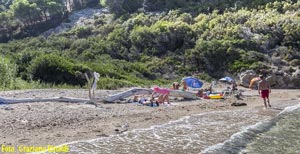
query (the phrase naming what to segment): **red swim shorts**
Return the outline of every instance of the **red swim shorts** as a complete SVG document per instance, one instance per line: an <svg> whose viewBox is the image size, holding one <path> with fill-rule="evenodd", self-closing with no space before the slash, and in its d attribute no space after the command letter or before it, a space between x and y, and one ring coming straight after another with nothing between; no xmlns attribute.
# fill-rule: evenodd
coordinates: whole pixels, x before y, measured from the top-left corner
<svg viewBox="0 0 300 154"><path fill-rule="evenodd" d="M261 90L261 97L264 98L269 98L269 90Z"/></svg>

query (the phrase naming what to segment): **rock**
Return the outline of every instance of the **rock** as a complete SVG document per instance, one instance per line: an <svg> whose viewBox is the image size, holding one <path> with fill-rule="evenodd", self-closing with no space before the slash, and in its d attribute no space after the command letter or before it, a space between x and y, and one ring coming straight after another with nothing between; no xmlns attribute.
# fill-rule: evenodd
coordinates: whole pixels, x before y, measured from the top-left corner
<svg viewBox="0 0 300 154"><path fill-rule="evenodd" d="M282 69L284 72L291 73L295 71L292 67L288 66L283 66Z"/></svg>
<svg viewBox="0 0 300 154"><path fill-rule="evenodd" d="M274 74L277 75L283 76L284 75L284 71L280 70L276 71L275 70Z"/></svg>
<svg viewBox="0 0 300 154"><path fill-rule="evenodd" d="M109 135L105 134L99 134L95 136L102 137L109 137Z"/></svg>
<svg viewBox="0 0 300 154"><path fill-rule="evenodd" d="M271 59L273 64L276 65L287 65L287 62L283 61L281 57L272 57Z"/></svg>
<svg viewBox="0 0 300 154"><path fill-rule="evenodd" d="M66 31L74 27L78 27L85 26L94 22L94 16L99 16L100 14L107 13L108 10L106 8L98 9L86 8L88 9L83 9L78 11L72 12L72 14L68 17L69 23L60 23L62 24L54 28L48 30L42 34L45 37L47 37L51 35L52 34L58 34Z"/></svg>
<svg viewBox="0 0 300 154"><path fill-rule="evenodd" d="M300 69L297 69L292 75L292 79L291 79L293 84L294 84L293 88L298 88L296 89L300 88Z"/></svg>
<svg viewBox="0 0 300 154"><path fill-rule="evenodd" d="M17 141L21 143L26 143L30 141L31 140L27 138L23 138Z"/></svg>
<svg viewBox="0 0 300 154"><path fill-rule="evenodd" d="M250 87L249 86L251 79L252 79L257 76L256 72L253 70L247 70L243 72L239 75L239 78L242 86L246 87Z"/></svg>
<svg viewBox="0 0 300 154"><path fill-rule="evenodd" d="M295 67L300 65L300 59L294 59L290 61L290 65Z"/></svg>
<svg viewBox="0 0 300 154"><path fill-rule="evenodd" d="M293 78L300 78L300 69L297 69L292 75Z"/></svg>
<svg viewBox="0 0 300 154"><path fill-rule="evenodd" d="M9 107L5 107L4 110L14 110L14 108L7 106Z"/></svg>
<svg viewBox="0 0 300 154"><path fill-rule="evenodd" d="M271 86L275 86L277 83L277 78L275 74L271 74L273 75L269 75L266 79L269 83Z"/></svg>
<svg viewBox="0 0 300 154"><path fill-rule="evenodd" d="M267 79L272 88L284 88L282 89L291 88L300 88L300 69L298 68L296 68L281 66L281 68L273 69L273 71L267 74L269 74L266 79ZM251 79L257 76L256 72L255 72L252 70L246 70L246 71L241 73L239 76L242 87L243 86L248 88Z"/></svg>
<svg viewBox="0 0 300 154"><path fill-rule="evenodd" d="M284 88L285 87L285 83L283 79L283 76L275 76L276 78L276 82L275 80L276 84L275 88Z"/></svg>

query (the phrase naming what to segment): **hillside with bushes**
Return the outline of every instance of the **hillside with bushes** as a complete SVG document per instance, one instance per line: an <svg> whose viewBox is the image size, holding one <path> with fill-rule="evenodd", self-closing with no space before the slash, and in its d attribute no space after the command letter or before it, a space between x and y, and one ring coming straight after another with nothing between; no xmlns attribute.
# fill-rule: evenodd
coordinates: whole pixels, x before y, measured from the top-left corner
<svg viewBox="0 0 300 154"><path fill-rule="evenodd" d="M82 87L86 85L83 73L89 71L96 71L100 73L100 80L97 85L101 88L111 89L134 86L145 86L165 84L175 81L186 75L193 75L208 81L225 75L236 76L241 72L251 69L258 73L262 70L266 70L275 78L279 78L283 81L274 81L273 86L282 88L300 88L300 12L300 1L292 0L281 1L273 0L250 1L246 0L112 0L95 1L91 0L67 0L63 1L51 0L44 1L34 0L2 0L0 4L0 60L0 84L2 88L12 89L35 88L54 86L69 86ZM88 21L82 26L77 26L65 32L54 34L46 37L40 34L50 29L57 26L63 22L68 22L68 16L76 11L90 6L98 6L94 9L108 8L109 13L95 14L92 21ZM286 87L282 84L290 85Z"/></svg>

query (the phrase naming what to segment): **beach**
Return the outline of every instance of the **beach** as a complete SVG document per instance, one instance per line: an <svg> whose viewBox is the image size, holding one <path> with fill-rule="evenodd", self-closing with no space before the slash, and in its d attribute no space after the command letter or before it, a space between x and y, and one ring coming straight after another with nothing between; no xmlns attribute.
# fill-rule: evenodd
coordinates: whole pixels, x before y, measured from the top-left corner
<svg viewBox="0 0 300 154"><path fill-rule="evenodd" d="M166 104L155 107L143 106L132 103L126 103L122 102L114 103L97 103L97 106L89 103L42 102L28 103L23 103L4 105L0 105L0 136L2 145L19 146L21 145L30 146L60 145L66 143L77 141L108 137L112 135L121 134L138 129L146 129L156 125L161 125L181 118L187 116L204 113L217 112L227 113L244 110L251 111L242 114L249 114L249 117L256 116L255 120L246 118L240 119L245 121L244 126L253 125L258 122L261 116L261 120L266 120L276 116L280 111L286 107L299 103L300 94L300 90L273 89L270 95L272 109L264 109L262 100L259 96L256 90L244 89L242 100L236 100L235 98L221 99L182 100L181 98L171 98L171 105ZM84 89L38 89L36 90L26 90L4 91L0 92L0 96L6 98L44 98L61 97L88 98L88 91ZM235 133L239 131L239 127L231 131L225 131L212 140L210 144L214 144L221 143ZM112 91L108 90L97 90L95 95L100 97L114 94L123 91L121 90ZM246 103L248 106L230 106L234 102L239 102ZM232 123L231 119L222 118L222 121ZM212 128L210 134L215 133ZM238 114L236 119L239 120Z"/></svg>

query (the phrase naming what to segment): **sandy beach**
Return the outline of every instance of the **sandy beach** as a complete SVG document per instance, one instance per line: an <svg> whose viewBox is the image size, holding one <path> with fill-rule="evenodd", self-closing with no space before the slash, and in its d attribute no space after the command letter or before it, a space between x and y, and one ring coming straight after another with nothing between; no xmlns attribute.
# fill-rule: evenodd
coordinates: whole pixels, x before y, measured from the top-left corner
<svg viewBox="0 0 300 154"><path fill-rule="evenodd" d="M143 106L131 103L126 103L100 104L96 106L92 104L76 103L50 102L22 103L6 105L0 104L0 139L0 144L5 145L17 146L22 145L33 146L58 145L69 142L92 139L110 136L108 135L118 134L140 128L149 128L150 126L163 124L173 120L179 119L182 117L205 112L216 111L231 111L245 109L257 110L256 116L268 116L271 118L275 116L285 107L299 103L300 94L300 90L294 90L276 89L270 94L272 109L263 109L263 103L256 90L244 89L242 100L238 100L231 98L220 100L207 100L207 99L188 101L175 98L171 98L171 105L162 105L158 107L153 107ZM79 90L53 89L26 90L6 91L0 92L0 97L11 98L40 98L63 97L88 98L88 91L83 89ZM97 90L95 96L105 96L117 93L121 91ZM247 103L247 106L231 106L232 102L240 102ZM249 121L249 124L254 124L254 122ZM233 134L223 134L229 136Z"/></svg>

